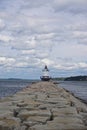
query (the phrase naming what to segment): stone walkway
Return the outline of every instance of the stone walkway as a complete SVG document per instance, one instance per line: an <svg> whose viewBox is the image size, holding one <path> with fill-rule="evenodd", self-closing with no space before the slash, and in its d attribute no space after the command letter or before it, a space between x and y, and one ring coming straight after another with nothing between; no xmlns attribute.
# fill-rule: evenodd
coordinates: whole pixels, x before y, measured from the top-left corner
<svg viewBox="0 0 87 130"><path fill-rule="evenodd" d="M33 84L26 88L21 91L10 97L6 97L6 98L0 100L0 130L87 130L87 105L86 105L76 98L71 94L62 88L58 87L54 84L51 82L40 82Z"/></svg>

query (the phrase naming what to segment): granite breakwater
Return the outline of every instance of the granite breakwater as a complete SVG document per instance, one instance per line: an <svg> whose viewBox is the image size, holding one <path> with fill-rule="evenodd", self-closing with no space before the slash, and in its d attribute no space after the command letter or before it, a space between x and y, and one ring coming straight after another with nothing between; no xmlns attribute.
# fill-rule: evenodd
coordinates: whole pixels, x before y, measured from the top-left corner
<svg viewBox="0 0 87 130"><path fill-rule="evenodd" d="M39 82L30 85L22 90L18 92L12 96L6 97L2 99L0 99L0 130L87 130L87 105L85 104L75 97L69 92L53 83L54 82Z"/></svg>

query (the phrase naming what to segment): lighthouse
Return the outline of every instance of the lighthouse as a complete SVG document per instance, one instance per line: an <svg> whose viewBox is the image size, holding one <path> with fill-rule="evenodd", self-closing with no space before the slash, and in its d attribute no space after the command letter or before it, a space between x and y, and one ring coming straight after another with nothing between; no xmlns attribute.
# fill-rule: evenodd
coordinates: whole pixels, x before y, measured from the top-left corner
<svg viewBox="0 0 87 130"><path fill-rule="evenodd" d="M52 78L49 76L49 70L46 64L44 68L42 71L43 72L41 77L40 77L42 81L48 81Z"/></svg>

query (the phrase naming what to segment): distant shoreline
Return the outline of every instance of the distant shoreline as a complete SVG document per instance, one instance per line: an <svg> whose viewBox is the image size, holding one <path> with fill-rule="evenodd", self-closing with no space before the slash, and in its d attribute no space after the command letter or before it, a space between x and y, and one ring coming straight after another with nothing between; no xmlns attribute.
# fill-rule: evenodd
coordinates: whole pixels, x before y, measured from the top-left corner
<svg viewBox="0 0 87 130"><path fill-rule="evenodd" d="M87 76L85 75L81 76L83 75L78 75L80 76L76 76L64 77L59 77L53 78L53 80L66 81L87 81Z"/></svg>

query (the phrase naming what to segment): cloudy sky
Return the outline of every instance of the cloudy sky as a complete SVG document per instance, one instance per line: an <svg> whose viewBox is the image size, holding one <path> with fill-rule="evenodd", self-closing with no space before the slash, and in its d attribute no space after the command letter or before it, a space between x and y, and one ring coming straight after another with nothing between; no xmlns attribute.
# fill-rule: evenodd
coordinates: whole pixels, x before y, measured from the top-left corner
<svg viewBox="0 0 87 130"><path fill-rule="evenodd" d="M41 75L41 71L43 68L45 64L49 66L51 76L56 77L61 77L79 75L87 75L87 0L32 0L0 0L0 78L32 78L37 78Z"/></svg>

